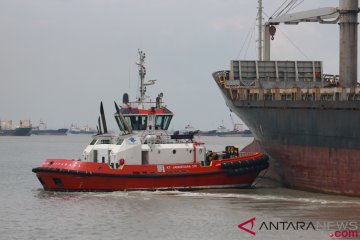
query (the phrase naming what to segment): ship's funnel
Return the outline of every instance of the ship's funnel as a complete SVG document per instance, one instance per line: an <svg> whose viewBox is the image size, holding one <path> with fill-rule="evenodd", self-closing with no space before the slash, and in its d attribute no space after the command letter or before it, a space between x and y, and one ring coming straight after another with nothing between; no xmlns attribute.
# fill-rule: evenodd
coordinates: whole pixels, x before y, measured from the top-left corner
<svg viewBox="0 0 360 240"><path fill-rule="evenodd" d="M123 102L124 104L128 104L129 102L129 95L126 93L124 93L123 96Z"/></svg>
<svg viewBox="0 0 360 240"><path fill-rule="evenodd" d="M104 134L108 133L107 132L107 128L105 116L103 107L103 103L101 101L100 109L101 119L102 121Z"/></svg>
<svg viewBox="0 0 360 240"><path fill-rule="evenodd" d="M340 59L339 64L340 82L343 87L353 87L357 85L357 60L358 48L357 44L358 40L358 14L359 10L358 5L358 0L339 0L340 24Z"/></svg>

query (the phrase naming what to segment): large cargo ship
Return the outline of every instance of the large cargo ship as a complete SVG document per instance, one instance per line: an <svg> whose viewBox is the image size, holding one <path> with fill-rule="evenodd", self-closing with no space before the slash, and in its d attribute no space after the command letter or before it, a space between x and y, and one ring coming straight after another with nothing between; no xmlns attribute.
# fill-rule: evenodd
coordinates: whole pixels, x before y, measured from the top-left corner
<svg viewBox="0 0 360 240"><path fill-rule="evenodd" d="M67 135L68 130L67 128L53 129L47 129L47 128L46 124L42 121L40 121L39 125L33 128L31 134L36 135Z"/></svg>
<svg viewBox="0 0 360 240"><path fill-rule="evenodd" d="M12 120L8 120L10 121L0 121L0 136L29 136L31 135L31 131L32 129L30 121L22 121L21 119L19 126L15 128L13 128L13 124Z"/></svg>
<svg viewBox="0 0 360 240"><path fill-rule="evenodd" d="M230 70L220 71L213 73L213 77L220 88L228 107L241 118L254 134L255 142L251 145L257 145L265 151L271 158L278 174L286 186L330 193L335 193L360 196L360 88L357 82L357 35L358 28L357 15L359 11L358 0L340 0L340 8L327 8L283 16L270 20L265 28L271 32L265 32L265 50L261 53L264 60L256 61L232 61ZM340 76L328 76L323 73L321 61L270 61L270 51L266 49L269 35L276 33L273 25L286 22L293 23L315 21L324 21L331 16L333 24L339 21L340 31Z"/></svg>

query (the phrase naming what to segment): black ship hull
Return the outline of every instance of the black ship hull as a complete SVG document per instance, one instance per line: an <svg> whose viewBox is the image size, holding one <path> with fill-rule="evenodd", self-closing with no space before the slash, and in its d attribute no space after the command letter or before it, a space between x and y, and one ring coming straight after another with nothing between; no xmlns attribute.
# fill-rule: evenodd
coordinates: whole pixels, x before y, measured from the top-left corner
<svg viewBox="0 0 360 240"><path fill-rule="evenodd" d="M34 129L32 130L31 134L36 135L67 135L68 129L62 128L63 129L49 130L51 129L47 130L34 130Z"/></svg>
<svg viewBox="0 0 360 240"><path fill-rule="evenodd" d="M272 159L277 171L285 185L296 188L332 193L360 196L360 108L360 101L354 101L268 101L232 100L229 91L222 89L228 107L249 127L260 146Z"/></svg>

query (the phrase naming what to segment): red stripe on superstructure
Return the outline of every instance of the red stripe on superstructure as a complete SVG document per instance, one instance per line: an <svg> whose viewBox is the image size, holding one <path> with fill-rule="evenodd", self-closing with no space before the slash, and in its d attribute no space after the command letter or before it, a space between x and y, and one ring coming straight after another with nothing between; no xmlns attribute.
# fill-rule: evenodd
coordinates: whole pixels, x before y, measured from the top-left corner
<svg viewBox="0 0 360 240"><path fill-rule="evenodd" d="M123 115L141 115L158 114L169 115L173 115L173 113L171 111L164 107L165 108L155 109L156 110L150 109L143 109L127 107L121 107L124 109L132 109L137 111L137 113L126 113Z"/></svg>

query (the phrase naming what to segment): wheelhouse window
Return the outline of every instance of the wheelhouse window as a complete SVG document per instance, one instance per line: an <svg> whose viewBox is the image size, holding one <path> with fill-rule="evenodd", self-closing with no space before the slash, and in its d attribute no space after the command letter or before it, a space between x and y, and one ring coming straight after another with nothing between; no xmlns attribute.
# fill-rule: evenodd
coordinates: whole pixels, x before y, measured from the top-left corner
<svg viewBox="0 0 360 240"><path fill-rule="evenodd" d="M117 115L115 115L115 118L119 128L122 132L125 132L126 129L125 124L121 118Z"/></svg>
<svg viewBox="0 0 360 240"><path fill-rule="evenodd" d="M111 139L100 138L100 139L98 138L96 138L92 140L90 144L90 145L105 144L112 144L112 143Z"/></svg>
<svg viewBox="0 0 360 240"><path fill-rule="evenodd" d="M121 145L123 143L124 139L118 138L116 142L117 145Z"/></svg>
<svg viewBox="0 0 360 240"><path fill-rule="evenodd" d="M132 130L146 130L147 124L147 116L137 115L133 115L131 116L124 116L129 125L131 126Z"/></svg>
<svg viewBox="0 0 360 240"><path fill-rule="evenodd" d="M170 124L172 117L172 115L157 115L155 121L155 129L158 129L167 130Z"/></svg>
<svg viewBox="0 0 360 240"><path fill-rule="evenodd" d="M110 139L101 139L100 144L111 144L111 143Z"/></svg>

